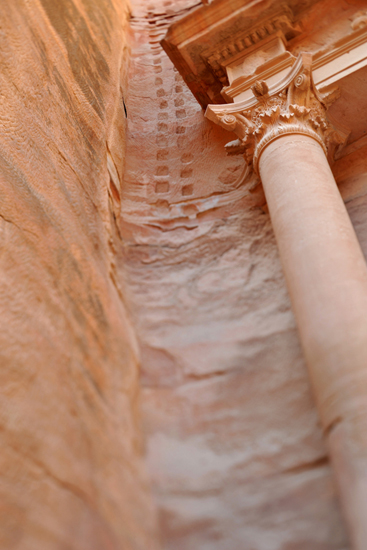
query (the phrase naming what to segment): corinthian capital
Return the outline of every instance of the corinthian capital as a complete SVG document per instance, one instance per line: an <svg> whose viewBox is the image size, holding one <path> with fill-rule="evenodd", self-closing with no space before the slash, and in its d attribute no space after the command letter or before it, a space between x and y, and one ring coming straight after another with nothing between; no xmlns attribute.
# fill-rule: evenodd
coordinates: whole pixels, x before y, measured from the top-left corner
<svg viewBox="0 0 367 550"><path fill-rule="evenodd" d="M344 138L332 125L328 120L326 114L328 98L320 94L313 83L312 72L312 54L303 53L299 55L288 75L269 89L265 81L257 81L252 87L253 97L240 102L227 105L209 105L206 113L207 117L229 131L233 131L239 139L227 145L228 153L243 153L248 164L253 163L254 170L258 172L259 159L263 150L269 143L286 134L303 134L309 136L319 143L326 153L331 154L335 146L343 142Z"/></svg>

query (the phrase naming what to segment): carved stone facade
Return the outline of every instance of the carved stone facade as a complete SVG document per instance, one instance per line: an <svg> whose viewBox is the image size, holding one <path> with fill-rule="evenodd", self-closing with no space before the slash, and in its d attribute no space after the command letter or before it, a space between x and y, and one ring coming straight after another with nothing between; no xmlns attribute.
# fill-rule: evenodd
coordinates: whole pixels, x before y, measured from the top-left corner
<svg viewBox="0 0 367 550"><path fill-rule="evenodd" d="M0 186L0 394L0 550L366 550L366 379L367 137L367 0L130 0L78 0L34 0L25 2L3 2L1 13Z"/></svg>
<svg viewBox="0 0 367 550"><path fill-rule="evenodd" d="M263 149L274 140L283 135L292 134L302 134L311 137L319 143L327 154L332 158L336 145L343 144L346 138L331 125L327 118L326 107L327 98L321 96L314 85L312 77L312 56L307 54L301 54L288 76L269 89L265 81L257 81L252 87L254 98L225 108L210 106L207 112L207 116L227 130L232 131L239 137L238 141L227 144L226 149L229 154L233 151L238 154L243 151L247 164L252 165L258 174L258 162Z"/></svg>
<svg viewBox="0 0 367 550"><path fill-rule="evenodd" d="M213 47L209 48L201 54L210 66L216 76L224 86L228 85L227 67L244 57L251 55L258 47L259 43L264 44L264 42L270 43L278 38L285 45L288 39L291 39L300 34L300 27L293 24L293 14L291 9L285 4L279 6L277 12L267 19L262 20L260 25L257 23L252 27L244 31L241 29L227 40L212 53ZM270 50L268 54L269 58L273 57L275 53Z"/></svg>
<svg viewBox="0 0 367 550"><path fill-rule="evenodd" d="M198 51L204 59L208 40L215 43L219 53L209 58L216 61L216 75L224 82L218 68L226 68L229 85L222 90L222 96L231 103L225 106L217 99L207 107L206 116L225 129L236 134L239 139L226 145L228 154L244 154L245 161L261 178L304 351L330 455L335 465L335 473L353 548L363 550L367 543L367 445L364 434L367 428L367 416L361 402L367 398L365 367L367 363L367 267L326 159L332 164L353 131L352 120L348 131L339 130L328 117L327 110L342 94L335 85L367 65L367 35L365 31L365 15L362 11L353 16L349 33L329 51L319 52L316 64L318 88L313 80L313 53L300 53L297 58L287 51L285 34L279 33L271 40L270 35L282 25L291 29L289 5L283 4L279 8L283 15L271 20L264 17L248 30L248 36L239 40L234 29L247 9L251 20L251 7L245 3L242 10L236 11L236 0L228 3L235 15L223 19L223 4L219 0L208 9L202 8L203 23L197 33L193 32L189 18L173 26L162 44L183 75L187 76L182 60L189 64L192 75L188 80L203 88L208 82L200 68ZM207 96L217 98L215 81L208 87ZM199 101L203 104L203 97L192 88ZM347 389L339 381L348 377Z"/></svg>

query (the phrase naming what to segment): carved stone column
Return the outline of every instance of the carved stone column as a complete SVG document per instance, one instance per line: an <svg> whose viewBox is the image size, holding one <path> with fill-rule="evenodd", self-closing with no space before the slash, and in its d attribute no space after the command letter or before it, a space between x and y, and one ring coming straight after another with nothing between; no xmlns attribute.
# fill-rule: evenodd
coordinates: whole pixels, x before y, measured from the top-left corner
<svg viewBox="0 0 367 550"><path fill-rule="evenodd" d="M225 128L234 131L239 139L228 146L244 153L246 160L260 176L264 188L303 348L336 475L347 520L349 524L354 549L363 550L367 549L367 267L353 228L326 158L343 139L327 120L325 98L321 97L312 82L311 55L302 54L286 77L269 89L265 82L257 82L252 88L254 96L250 99L234 104L209 106L207 116Z"/></svg>

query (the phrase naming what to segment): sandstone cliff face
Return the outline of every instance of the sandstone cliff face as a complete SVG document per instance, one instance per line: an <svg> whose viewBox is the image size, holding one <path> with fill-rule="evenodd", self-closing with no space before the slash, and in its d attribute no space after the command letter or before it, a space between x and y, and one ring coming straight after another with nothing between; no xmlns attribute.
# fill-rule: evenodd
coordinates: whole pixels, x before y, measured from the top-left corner
<svg viewBox="0 0 367 550"><path fill-rule="evenodd" d="M348 545L338 509L337 500L262 190L255 178L244 178L242 159L225 157L222 146L233 137L208 121L158 44L170 22L199 5L198 0L133 1L129 90L125 89L128 56L126 33L127 7L124 0L18 0L2 5L0 41L0 219L1 389L0 548L23 550L154 550L158 548L154 507L142 462L138 396L138 364L140 360L146 457L159 510L165 550L346 550ZM367 254L367 150L352 141L333 169L362 245ZM325 31L320 14L312 10L306 22L307 48L314 52L344 31L350 13L362 5L362 0L348 0L337 5L324 2L322 17L330 13L337 23ZM295 54L303 46L300 40L293 45ZM127 122L127 156L125 162L125 126Z"/></svg>
<svg viewBox="0 0 367 550"><path fill-rule="evenodd" d="M120 262L142 350L142 404L145 422L147 458L159 507L165 548L172 550L346 550L348 545L338 506L334 483L310 389L275 242L261 187L255 179L241 180L242 159L226 157L222 146L234 137L204 119L202 111L158 44L168 25L198 4L190 1L142 2L133 2L133 29L132 62L129 78L127 163L123 192L121 229L126 244ZM367 190L366 150L351 146L333 168L363 247L367 254L366 196ZM362 6L361 2L344 2L337 6L326 2L322 7L323 26L313 10L306 21L306 48L315 51L333 41L348 23L349 14ZM302 47L301 38L292 45L296 54ZM335 24L325 27L326 13Z"/></svg>
<svg viewBox="0 0 367 550"><path fill-rule="evenodd" d="M119 186L123 170L125 119L122 91L127 58L126 41L127 7L125 0L19 0L2 3L0 33L0 214L1 392L0 545L2 549L144 550L156 548L155 517L142 464L137 405L137 347L120 289L115 282L114 250L120 241L115 218L120 202Z"/></svg>

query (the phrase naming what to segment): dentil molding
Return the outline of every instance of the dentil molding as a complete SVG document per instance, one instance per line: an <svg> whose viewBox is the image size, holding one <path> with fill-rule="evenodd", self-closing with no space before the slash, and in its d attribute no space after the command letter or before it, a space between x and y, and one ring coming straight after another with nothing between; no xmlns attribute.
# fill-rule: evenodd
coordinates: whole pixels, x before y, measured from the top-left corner
<svg viewBox="0 0 367 550"><path fill-rule="evenodd" d="M294 64L295 58L288 50L288 43L302 33L303 19L310 8L322 0L310 0L303 2L296 0L251 0L215 0L196 9L171 26L162 42L162 46L203 108L211 104L223 104L227 102L239 101L252 95L251 89L256 80L266 80L269 86L284 76ZM362 68L367 66L367 11L361 11L356 13L352 19L349 32L332 44L314 54L313 71L315 85L320 90L336 83L346 76Z"/></svg>

